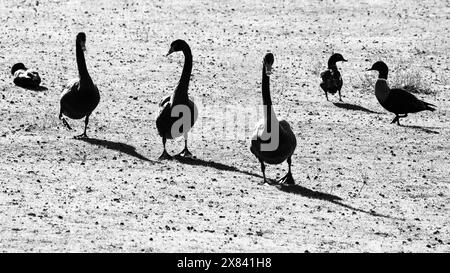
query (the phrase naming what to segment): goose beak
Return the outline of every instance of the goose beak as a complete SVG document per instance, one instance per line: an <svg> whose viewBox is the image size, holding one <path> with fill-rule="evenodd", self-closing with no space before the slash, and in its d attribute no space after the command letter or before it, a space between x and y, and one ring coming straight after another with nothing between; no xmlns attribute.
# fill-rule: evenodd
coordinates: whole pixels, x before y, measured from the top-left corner
<svg viewBox="0 0 450 273"><path fill-rule="evenodd" d="M375 69L370 68L365 70L366 72L369 71L373 71Z"/></svg>
<svg viewBox="0 0 450 273"><path fill-rule="evenodd" d="M344 62L348 62L349 61L345 59L341 60Z"/></svg>
<svg viewBox="0 0 450 273"><path fill-rule="evenodd" d="M170 51L166 54L166 57L173 53L174 51L172 47L168 50Z"/></svg>

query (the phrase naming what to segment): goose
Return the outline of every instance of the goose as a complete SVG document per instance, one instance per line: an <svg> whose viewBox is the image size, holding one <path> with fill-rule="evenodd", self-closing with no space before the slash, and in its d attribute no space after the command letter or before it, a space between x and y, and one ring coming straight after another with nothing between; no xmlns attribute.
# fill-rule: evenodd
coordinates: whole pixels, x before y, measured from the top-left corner
<svg viewBox="0 0 450 273"><path fill-rule="evenodd" d="M341 90L343 83L341 75L337 67L336 63L340 61L347 62L341 54L335 53L329 58L328 63L328 68L320 74L322 81L319 86L324 90L327 101L329 101L328 97L328 93L335 94L338 90L339 94L339 100L342 101L341 94Z"/></svg>
<svg viewBox="0 0 450 273"><path fill-rule="evenodd" d="M286 160L288 164L288 173L277 182L284 184L294 184L294 180L291 171L291 159L297 144L296 138L288 122L284 120L278 120L274 111L271 100L270 89L270 77L272 70L272 66L274 61L274 57L272 53L267 53L263 59L262 78L262 94L264 110L264 116L263 120L259 121L252 136L250 151L254 154L261 164L261 170L263 174L263 183L266 183L265 167L265 163L270 164L280 164ZM267 146L271 142L275 144L272 148ZM275 134L278 130L278 135Z"/></svg>
<svg viewBox="0 0 450 273"><path fill-rule="evenodd" d="M184 136L185 144L183 151L177 155L180 156L189 158L193 155L188 149L187 143L189 130L193 127L198 115L198 111L197 107L188 95L189 84L192 68L192 54L189 45L183 40L178 39L172 42L169 51L166 56L179 51L183 52L185 60L180 80L173 94L166 97L159 102L159 112L156 119L156 124L159 135L162 137L163 147L163 151L158 160L168 160L172 158L168 153L166 149L166 140L176 138L182 135Z"/></svg>
<svg viewBox="0 0 450 273"><path fill-rule="evenodd" d="M14 78L13 82L18 86L26 88L30 88L35 89L39 87L41 82L41 79L37 71L30 69L26 68L24 64L22 63L17 63L13 65L11 69L11 73L14 77Z"/></svg>
<svg viewBox="0 0 450 273"><path fill-rule="evenodd" d="M84 52L86 49L85 45L86 41L86 33L81 32L76 35L76 55L79 77L68 81L63 88L60 98L60 109L59 118L70 131L72 129L64 117L65 116L74 119L80 119L85 118L85 123L84 132L80 135L74 137L76 138L87 138L86 132L89 121L89 117L98 105L100 101L100 94L98 88L93 82L88 72L85 60Z"/></svg>
<svg viewBox="0 0 450 273"><path fill-rule="evenodd" d="M375 95L378 101L381 105L386 110L395 114L395 118L392 120L391 124L397 122L397 125L401 125L400 124L398 119L407 117L407 113L415 113L426 110L435 111L435 105L425 102L419 99L412 94L402 89L390 89L387 82L388 74L388 67L383 61L378 61L369 69L366 71L372 71L374 70L379 72L378 78L375 84Z"/></svg>

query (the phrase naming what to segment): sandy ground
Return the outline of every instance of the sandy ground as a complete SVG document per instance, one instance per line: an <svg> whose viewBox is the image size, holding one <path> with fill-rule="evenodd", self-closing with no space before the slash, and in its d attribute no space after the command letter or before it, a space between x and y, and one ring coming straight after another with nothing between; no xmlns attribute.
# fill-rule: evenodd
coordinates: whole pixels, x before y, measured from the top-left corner
<svg viewBox="0 0 450 273"><path fill-rule="evenodd" d="M306 1L62 1L0 1L0 50L0 118L0 251L163 252L241 251L246 252L450 252L450 173L450 120L449 45L450 7L447 1ZM272 95L279 117L286 117L297 136L298 146L293 159L293 171L296 187L261 185L259 164L247 148L251 130L233 137L223 137L220 131L227 119L221 112L225 106L235 110L235 123L244 124L242 113L261 105L260 82L262 57L269 50L275 54L274 74L271 78ZM173 91L180 76L183 59L181 52L166 58L170 43L177 38L185 39L191 46L195 60L189 94L207 105L200 115L203 125L190 140L190 148L199 160L160 162L156 160L163 148L154 123L158 100ZM376 60L383 60L391 67L391 75L416 69L434 94L418 96L438 106L438 111L415 114L402 121L406 126L391 125L392 116L377 103L372 87L364 86L366 70ZM87 33L87 62L91 75L101 91L101 103L91 118L88 141L76 140L71 137L82 131L83 121L68 121L76 131L68 131L57 118L61 87L66 80L78 76L75 61L75 36L80 30ZM343 94L344 104L335 104L337 95L328 103L319 88L317 72L323 69L332 51L341 52L350 62L341 65L344 82ZM10 66L18 60L38 69L47 90L33 91L15 87L9 74ZM286 164L268 167L267 174L271 179L280 178L287 170ZM180 139L167 144L171 154L181 151L184 142Z"/></svg>

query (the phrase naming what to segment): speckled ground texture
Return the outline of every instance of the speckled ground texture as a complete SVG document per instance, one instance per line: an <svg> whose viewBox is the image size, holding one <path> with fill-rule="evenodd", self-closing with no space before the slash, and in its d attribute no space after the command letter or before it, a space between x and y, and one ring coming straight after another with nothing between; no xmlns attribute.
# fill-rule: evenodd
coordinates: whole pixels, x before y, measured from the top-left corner
<svg viewBox="0 0 450 273"><path fill-rule="evenodd" d="M5 252L393 252L450 252L450 142L449 1L295 1L86 1L12 1L0 1L0 66L2 70L0 81L0 251ZM293 174L297 185L290 187L261 185L260 166L248 148L251 130L235 139L215 133L226 122L220 111L225 106L238 108L234 122L245 124L239 112L262 104L260 89L262 59L267 50L275 54L274 72L271 78L272 96L278 116L289 120L297 137L298 145L293 160ZM179 79L184 59L180 52L165 58L171 42L180 37L190 44L194 58L190 95L210 107L199 113L205 124L188 143L199 160L157 162L162 146L155 124L156 103L173 91ZM376 79L376 73L364 72L376 60L383 60L390 66L390 80L400 74L415 71L432 94L417 94L420 98L437 105L438 111L414 114L402 120L402 127L390 123L393 117L380 106L368 81ZM101 91L101 103L91 117L88 141L77 140L72 137L82 132L83 121L68 120L75 131L68 131L58 119L60 92L65 81L77 76L75 57L75 36L81 30L87 34L87 63L91 75ZM319 87L319 76L332 52L342 53L350 62L339 65L343 76L343 104L336 104L338 96L331 96L328 103ZM47 90L33 91L14 86L9 71L11 64L21 61L38 70ZM288 170L285 164L267 167L267 175L272 179L280 178ZM183 139L167 142L171 154L182 151Z"/></svg>

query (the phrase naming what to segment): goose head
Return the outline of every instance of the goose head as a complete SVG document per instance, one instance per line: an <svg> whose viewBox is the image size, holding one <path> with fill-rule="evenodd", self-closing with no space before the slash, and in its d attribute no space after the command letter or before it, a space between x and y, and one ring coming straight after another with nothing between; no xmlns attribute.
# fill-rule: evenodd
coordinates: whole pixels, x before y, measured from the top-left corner
<svg viewBox="0 0 450 273"><path fill-rule="evenodd" d="M83 32L79 32L81 33L78 33L76 38L76 42L80 44L83 51L86 51L86 34Z"/></svg>
<svg viewBox="0 0 450 273"><path fill-rule="evenodd" d="M171 44L169 51L166 56L168 56L174 52L182 51L188 46L186 42L184 40L178 39L174 41Z"/></svg>
<svg viewBox="0 0 450 273"><path fill-rule="evenodd" d="M329 62L329 63L336 64L336 62L347 62L347 61L342 55L338 53L335 53L330 57Z"/></svg>
<svg viewBox="0 0 450 273"><path fill-rule="evenodd" d="M27 69L23 63L17 63L13 65L11 69L11 74L14 75L14 73L18 70L27 70Z"/></svg>
<svg viewBox="0 0 450 273"><path fill-rule="evenodd" d="M263 65L265 68L265 72L266 76L270 76L272 73L272 66L274 62L274 55L271 53L267 53L264 58L263 61Z"/></svg>
<svg viewBox="0 0 450 273"><path fill-rule="evenodd" d="M378 61L374 63L370 69L367 69L367 71L378 71L379 73L379 77L387 79L388 71L388 66L382 61Z"/></svg>

